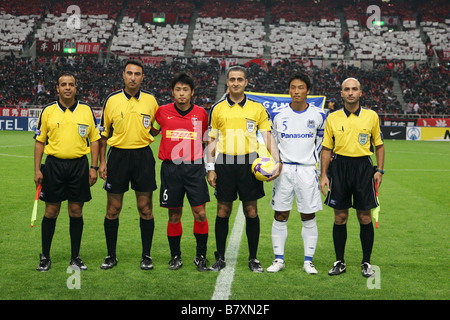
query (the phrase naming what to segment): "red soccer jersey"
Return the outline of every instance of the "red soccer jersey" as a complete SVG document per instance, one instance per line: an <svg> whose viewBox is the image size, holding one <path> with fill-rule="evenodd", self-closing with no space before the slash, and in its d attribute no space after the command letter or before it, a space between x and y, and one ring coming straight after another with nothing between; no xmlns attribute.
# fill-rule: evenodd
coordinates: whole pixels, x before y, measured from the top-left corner
<svg viewBox="0 0 450 320"><path fill-rule="evenodd" d="M174 102L160 107L156 113L155 118L161 128L162 138L159 150L159 159L163 160L168 160L176 162L192 162L196 160L201 162L203 154L202 142L208 127L208 117L206 111L201 106L193 105L189 112L183 116L176 108Z"/></svg>

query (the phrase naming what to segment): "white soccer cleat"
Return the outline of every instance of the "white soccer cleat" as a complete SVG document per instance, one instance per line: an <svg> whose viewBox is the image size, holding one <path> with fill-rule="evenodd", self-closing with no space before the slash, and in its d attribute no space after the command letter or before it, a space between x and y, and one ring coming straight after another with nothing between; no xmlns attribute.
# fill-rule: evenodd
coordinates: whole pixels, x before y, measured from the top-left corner
<svg viewBox="0 0 450 320"><path fill-rule="evenodd" d="M275 259L272 263L272 265L267 268L267 272L275 273L279 271L284 269L285 268L285 264L283 260L279 259Z"/></svg>
<svg viewBox="0 0 450 320"><path fill-rule="evenodd" d="M304 271L309 274L317 274L318 272L315 267L312 261L304 261L303 270Z"/></svg>

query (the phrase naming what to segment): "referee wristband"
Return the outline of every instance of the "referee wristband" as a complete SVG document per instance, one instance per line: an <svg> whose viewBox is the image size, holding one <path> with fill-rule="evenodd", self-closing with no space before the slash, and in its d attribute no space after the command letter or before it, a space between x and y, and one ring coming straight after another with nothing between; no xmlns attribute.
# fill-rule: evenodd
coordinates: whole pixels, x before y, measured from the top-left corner
<svg viewBox="0 0 450 320"><path fill-rule="evenodd" d="M376 172L378 172L382 174L382 176L385 172L385 170L377 169L376 168Z"/></svg>
<svg viewBox="0 0 450 320"><path fill-rule="evenodd" d="M92 166L89 168L94 169L97 171L99 170L99 167Z"/></svg>
<svg viewBox="0 0 450 320"><path fill-rule="evenodd" d="M211 171L215 171L215 163L206 163L206 170L207 172Z"/></svg>

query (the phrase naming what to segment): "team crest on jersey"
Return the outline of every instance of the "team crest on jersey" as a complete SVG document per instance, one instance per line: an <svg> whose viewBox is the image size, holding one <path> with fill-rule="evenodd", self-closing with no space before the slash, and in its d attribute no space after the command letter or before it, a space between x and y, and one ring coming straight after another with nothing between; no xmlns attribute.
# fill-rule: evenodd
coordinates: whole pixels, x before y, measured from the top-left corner
<svg viewBox="0 0 450 320"><path fill-rule="evenodd" d="M365 145L367 143L369 135L367 134L360 133L359 136L358 140L359 140L360 145Z"/></svg>
<svg viewBox="0 0 450 320"><path fill-rule="evenodd" d="M256 121L247 119L247 131L251 133L252 132L254 131L256 126L255 127L255 122Z"/></svg>
<svg viewBox="0 0 450 320"><path fill-rule="evenodd" d="M144 115L143 118L143 124L146 129L149 128L151 121L151 120L150 116L146 115Z"/></svg>
<svg viewBox="0 0 450 320"><path fill-rule="evenodd" d="M198 119L197 117L192 117L191 120L193 126L195 127L197 125Z"/></svg>
<svg viewBox="0 0 450 320"><path fill-rule="evenodd" d="M314 129L315 127L315 121L313 120L308 120L307 123L307 127L311 129Z"/></svg>
<svg viewBox="0 0 450 320"><path fill-rule="evenodd" d="M79 124L78 127L78 131L81 137L85 137L87 133L87 129L88 127L87 125Z"/></svg>

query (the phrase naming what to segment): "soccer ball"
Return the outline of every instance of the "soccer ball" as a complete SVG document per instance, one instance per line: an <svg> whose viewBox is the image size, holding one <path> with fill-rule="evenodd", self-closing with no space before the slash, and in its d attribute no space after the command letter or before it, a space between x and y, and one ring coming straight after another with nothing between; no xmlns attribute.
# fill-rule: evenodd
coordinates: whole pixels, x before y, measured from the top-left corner
<svg viewBox="0 0 450 320"><path fill-rule="evenodd" d="M275 163L271 158L263 157L258 157L252 164L252 165L251 169L257 180L264 181L266 181L269 177L273 175L273 171L275 170Z"/></svg>

